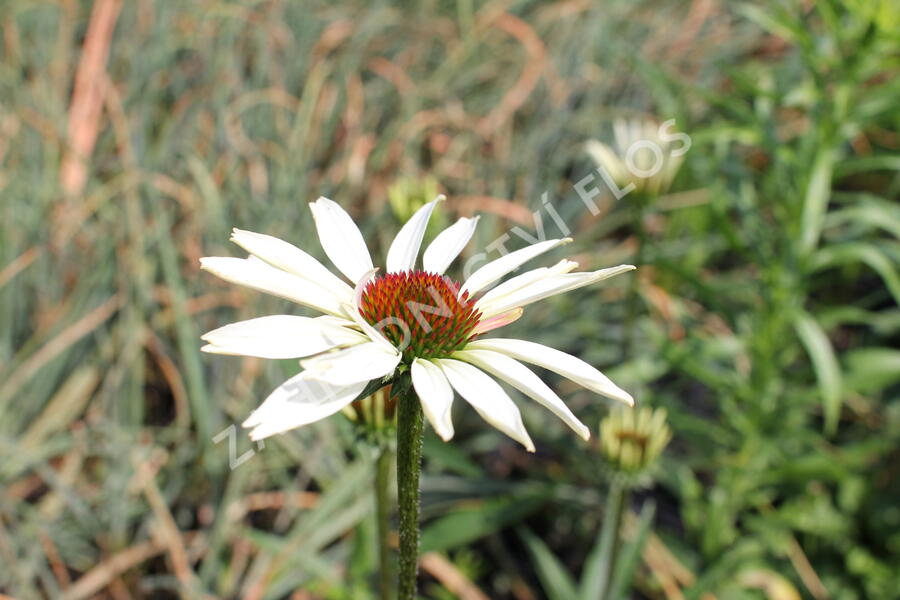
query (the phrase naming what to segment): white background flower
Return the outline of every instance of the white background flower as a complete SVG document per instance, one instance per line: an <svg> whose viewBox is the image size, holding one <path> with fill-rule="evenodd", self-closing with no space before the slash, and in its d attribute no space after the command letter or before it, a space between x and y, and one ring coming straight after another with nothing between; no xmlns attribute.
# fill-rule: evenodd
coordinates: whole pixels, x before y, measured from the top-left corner
<svg viewBox="0 0 900 600"><path fill-rule="evenodd" d="M596 140L589 140L586 145L587 152L600 168L605 169L614 182L625 191L642 191L656 196L667 191L679 170L690 145L690 138L682 133L669 131L674 121L658 124L652 120L618 119L613 124L614 143L606 144Z"/></svg>

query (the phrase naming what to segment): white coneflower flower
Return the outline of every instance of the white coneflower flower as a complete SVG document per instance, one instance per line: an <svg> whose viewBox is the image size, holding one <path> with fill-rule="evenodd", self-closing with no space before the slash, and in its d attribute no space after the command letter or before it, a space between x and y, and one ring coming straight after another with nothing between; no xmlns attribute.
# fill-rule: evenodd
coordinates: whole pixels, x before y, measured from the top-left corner
<svg viewBox="0 0 900 600"><path fill-rule="evenodd" d="M673 121L666 122L661 125L651 120L630 120L618 119L613 124L614 144L608 145L596 140L591 140L586 143L586 150L600 168L605 169L616 185L626 191L628 186L633 185L632 191L645 192L653 195L663 193L668 190L683 161L683 157L690 145L690 138L684 133L670 133L667 128Z"/></svg>
<svg viewBox="0 0 900 600"><path fill-rule="evenodd" d="M589 364L576 357L531 341L512 339L480 339L479 335L517 320L525 306L544 298L590 284L635 268L627 264L592 272L573 273L576 263L568 261L522 273L484 293L493 284L536 257L571 240L565 239L546 240L506 255L480 267L460 286L443 274L471 239L479 218L462 218L439 234L424 252L422 268L417 268L417 260L427 223L441 197L419 209L399 231L387 254L385 274L378 276L363 237L349 215L337 203L323 197L310 204L323 250L353 287L299 248L274 237L235 229L231 239L250 254L249 258L209 257L201 259L202 268L228 281L294 301L325 314L315 318L286 315L266 316L228 325L203 335L205 352L279 359L302 358L303 371L278 387L244 423L256 441L322 419L342 410L368 388L407 368L424 412L437 434L448 441L454 434L450 411L455 391L492 425L533 451L534 447L517 407L494 378L500 379L548 408L583 438L589 438L589 430L524 362L547 368L601 395L632 404L632 397Z"/></svg>

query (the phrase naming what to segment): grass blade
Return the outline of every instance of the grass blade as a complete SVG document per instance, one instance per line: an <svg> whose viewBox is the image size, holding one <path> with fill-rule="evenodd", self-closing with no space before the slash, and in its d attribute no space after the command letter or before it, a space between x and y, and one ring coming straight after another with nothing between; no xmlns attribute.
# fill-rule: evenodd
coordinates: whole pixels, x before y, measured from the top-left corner
<svg viewBox="0 0 900 600"><path fill-rule="evenodd" d="M577 600L578 596L575 582L560 561L553 554L546 544L525 527L517 528L518 534L525 544L532 559L532 563L535 567L538 577L549 600Z"/></svg>
<svg viewBox="0 0 900 600"><path fill-rule="evenodd" d="M807 313L801 312L794 317L793 323L795 330L812 362L822 396L823 410L825 417L825 430L829 435L835 432L840 414L842 387L842 381L841 370L836 357L834 349L826 334L815 319Z"/></svg>
<svg viewBox="0 0 900 600"><path fill-rule="evenodd" d="M637 519L637 523L633 533L633 537L621 551L614 572L607 600L616 600L626 597L630 590L633 582L643 548L650 530L656 510L656 502L650 501L643 506ZM628 516L633 519L630 513Z"/></svg>

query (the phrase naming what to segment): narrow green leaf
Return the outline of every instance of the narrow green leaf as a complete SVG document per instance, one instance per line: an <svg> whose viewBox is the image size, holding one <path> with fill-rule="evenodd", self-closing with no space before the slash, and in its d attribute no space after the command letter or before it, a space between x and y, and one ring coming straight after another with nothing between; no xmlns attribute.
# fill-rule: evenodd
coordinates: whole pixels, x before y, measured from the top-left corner
<svg viewBox="0 0 900 600"><path fill-rule="evenodd" d="M574 580L561 563L542 540L537 537L526 527L521 527L516 530L529 552L538 577L549 600L577 600L579 597Z"/></svg>
<svg viewBox="0 0 900 600"><path fill-rule="evenodd" d="M882 170L900 171L900 155L878 155L874 156L865 156L851 157L841 161L836 167L835 171L837 175L844 176L873 171Z"/></svg>
<svg viewBox="0 0 900 600"><path fill-rule="evenodd" d="M816 375L822 397L825 420L825 431L831 435L836 429L840 413L842 388L842 380L841 371L833 348L826 334L815 319L807 313L799 312L793 320L795 330L810 358Z"/></svg>
<svg viewBox="0 0 900 600"><path fill-rule="evenodd" d="M804 252L811 252L817 246L821 233L828 204L830 198L832 174L835 158L835 152L829 148L821 149L816 157L806 190L803 207L801 230L801 247Z"/></svg>
<svg viewBox="0 0 900 600"><path fill-rule="evenodd" d="M515 522L536 511L544 503L544 497L533 497L521 498L506 498L490 500L449 514L426 527L421 536L421 547L423 552L448 550L492 534L509 524Z"/></svg>
<svg viewBox="0 0 900 600"><path fill-rule="evenodd" d="M605 592L608 588L610 576L615 558L619 527L626 493L622 484L613 483L610 487L604 512L604 519L594 547L587 558L581 583L580 596L582 600L595 600L606 597Z"/></svg>
<svg viewBox="0 0 900 600"><path fill-rule="evenodd" d="M853 225L873 229L880 229L887 232L900 240L900 207L894 203L881 199L867 198L868 202L835 211L829 214L826 222L827 226Z"/></svg>
<svg viewBox="0 0 900 600"><path fill-rule="evenodd" d="M175 318L175 330L177 346L186 383L192 419L196 426L199 438L208 441L214 435L213 423L220 420L221 416L215 403L210 402L199 353L201 333L197 330L194 320L187 314L186 307L188 295L178 262L178 253L171 235L170 225L166 214L161 212L158 216L157 229L159 251L163 277L172 298L172 307ZM214 445L206 443L200 445L200 450L205 453L210 452Z"/></svg>
<svg viewBox="0 0 900 600"><path fill-rule="evenodd" d="M883 389L900 381L900 350L886 347L867 347L851 350L845 354L847 387L861 393L871 393Z"/></svg>
<svg viewBox="0 0 900 600"><path fill-rule="evenodd" d="M858 262L865 264L877 273L883 281L896 302L900 305L900 278L892 260L881 251L877 245L861 242L849 242L823 248L816 252L813 266L816 271L833 266L851 264Z"/></svg>
<svg viewBox="0 0 900 600"><path fill-rule="evenodd" d="M653 521L656 510L656 504L652 501L648 501L641 510L634 536L622 549L616 564L607 600L618 600L622 598L626 598L633 584L635 574L639 564L639 560Z"/></svg>
<svg viewBox="0 0 900 600"><path fill-rule="evenodd" d="M791 20L784 11L774 11L749 3L736 4L737 12L767 31L784 39L798 43L807 41L808 35L798 24L796 20Z"/></svg>
<svg viewBox="0 0 900 600"><path fill-rule="evenodd" d="M478 464L471 460L467 454L456 445L445 443L432 433L426 433L424 441L424 454L432 463L440 466L442 470L450 471L469 478L484 478L484 471Z"/></svg>

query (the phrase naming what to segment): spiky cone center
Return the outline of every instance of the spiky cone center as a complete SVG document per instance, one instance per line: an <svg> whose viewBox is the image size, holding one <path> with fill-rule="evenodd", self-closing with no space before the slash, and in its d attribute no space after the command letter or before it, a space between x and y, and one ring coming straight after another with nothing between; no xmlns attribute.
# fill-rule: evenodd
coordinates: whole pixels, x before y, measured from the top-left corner
<svg viewBox="0 0 900 600"><path fill-rule="evenodd" d="M449 357L453 352L462 348L474 337L473 332L481 319L481 314L475 307L475 302L466 291L459 296L460 285L447 277L421 271L388 274L374 279L365 286L360 301L360 312L364 319L402 351L405 362L410 363L416 358L434 358Z"/></svg>

